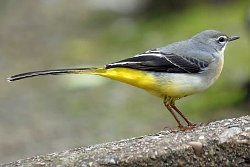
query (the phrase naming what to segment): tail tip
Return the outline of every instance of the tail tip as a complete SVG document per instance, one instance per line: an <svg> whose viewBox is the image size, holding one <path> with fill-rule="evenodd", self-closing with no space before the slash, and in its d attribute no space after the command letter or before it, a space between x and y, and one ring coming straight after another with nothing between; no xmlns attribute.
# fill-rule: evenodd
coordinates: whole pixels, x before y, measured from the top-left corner
<svg viewBox="0 0 250 167"><path fill-rule="evenodd" d="M7 80L7 82L11 82L14 81L12 77L8 77Z"/></svg>

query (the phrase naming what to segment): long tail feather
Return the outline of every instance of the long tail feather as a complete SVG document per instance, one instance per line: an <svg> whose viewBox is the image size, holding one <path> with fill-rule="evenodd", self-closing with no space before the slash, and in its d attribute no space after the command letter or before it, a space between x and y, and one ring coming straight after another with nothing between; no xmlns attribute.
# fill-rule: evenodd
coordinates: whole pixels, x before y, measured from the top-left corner
<svg viewBox="0 0 250 167"><path fill-rule="evenodd" d="M69 74L79 74L86 73L90 72L90 73L95 71L96 70L101 68L72 68L70 69L58 69L50 70L36 71L23 73L11 76L12 77L10 77L6 79L10 82L23 79L37 76L46 75L52 75Z"/></svg>

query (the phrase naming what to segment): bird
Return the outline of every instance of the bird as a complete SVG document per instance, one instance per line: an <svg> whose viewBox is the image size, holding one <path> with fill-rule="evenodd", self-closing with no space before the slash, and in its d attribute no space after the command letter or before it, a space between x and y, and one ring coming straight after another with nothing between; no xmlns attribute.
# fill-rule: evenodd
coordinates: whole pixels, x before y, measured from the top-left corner
<svg viewBox="0 0 250 167"><path fill-rule="evenodd" d="M239 36L228 36L224 33L216 30L206 30L196 34L192 37L183 41L175 42L163 47L155 48L122 60L107 64L101 67L75 68L59 69L36 71L23 73L11 76L7 80L10 82L26 78L44 75L75 74L90 74L104 77L131 85L145 90L151 94L159 97L162 99L165 106L170 112L178 124L178 128L182 130L192 129L198 125L189 120L176 106L176 101L187 96L202 92L210 87L218 78L222 72L224 61L224 52L226 47L229 42L239 39ZM183 125L178 117L179 114L187 124Z"/></svg>

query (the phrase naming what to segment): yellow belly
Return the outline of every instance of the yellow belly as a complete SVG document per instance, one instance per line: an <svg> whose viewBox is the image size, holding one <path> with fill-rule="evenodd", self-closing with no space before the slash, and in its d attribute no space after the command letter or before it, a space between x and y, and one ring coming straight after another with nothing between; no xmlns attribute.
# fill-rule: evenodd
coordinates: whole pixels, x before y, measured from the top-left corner
<svg viewBox="0 0 250 167"><path fill-rule="evenodd" d="M101 69L95 72L95 74L125 83L132 85L136 87L141 88L147 91L156 96L163 98L166 96L174 97L178 98L192 94L198 91L195 85L199 85L200 83L189 83L190 81L186 79L186 75L159 73L162 75L156 75L156 73L151 72L147 72L139 70L127 68L112 68L110 69ZM191 77L191 82L198 82L193 78L192 79ZM176 79L176 76L180 76L178 77Z"/></svg>
<svg viewBox="0 0 250 167"><path fill-rule="evenodd" d="M110 69L105 69L105 71L101 72L97 72L97 76L98 75L112 79L125 83L138 87L144 89L149 90L153 90L157 89L157 84L155 79L154 76L149 73L144 72L144 71L127 68L112 68Z"/></svg>

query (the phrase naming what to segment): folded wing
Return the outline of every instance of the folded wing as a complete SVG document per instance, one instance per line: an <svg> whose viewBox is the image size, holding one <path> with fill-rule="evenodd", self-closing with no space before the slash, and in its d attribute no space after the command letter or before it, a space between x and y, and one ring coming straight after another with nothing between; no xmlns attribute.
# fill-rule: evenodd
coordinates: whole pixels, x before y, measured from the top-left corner
<svg viewBox="0 0 250 167"><path fill-rule="evenodd" d="M148 51L130 58L125 59L120 61L108 64L106 66L107 69L112 68L119 67L136 69L141 70L158 72L177 73L198 73L203 71L208 65L208 63L204 61L193 58L171 54L164 53L156 50L151 50L149 51Z"/></svg>

